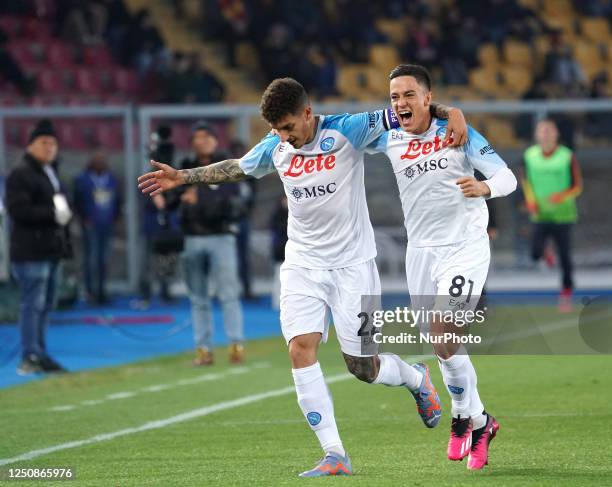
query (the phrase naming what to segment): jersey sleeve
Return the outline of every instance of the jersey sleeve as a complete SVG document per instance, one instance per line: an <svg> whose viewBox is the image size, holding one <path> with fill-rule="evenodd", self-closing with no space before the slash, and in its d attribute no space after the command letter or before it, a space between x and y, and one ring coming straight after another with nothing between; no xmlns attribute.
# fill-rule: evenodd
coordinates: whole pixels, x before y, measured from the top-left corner
<svg viewBox="0 0 612 487"><path fill-rule="evenodd" d="M258 178L260 178L274 171L275 169L273 158L275 149L280 143L280 138L271 132L265 137L246 154L240 159L239 163L240 167L245 174Z"/></svg>
<svg viewBox="0 0 612 487"><path fill-rule="evenodd" d="M465 149L466 156L473 167L482 173L486 178L490 178L499 170L508 166L505 162L496 152L487 139L472 127L468 125L468 140Z"/></svg>
<svg viewBox="0 0 612 487"><path fill-rule="evenodd" d="M390 116L388 110L378 110L374 112L366 112L355 114L347 114L341 117L338 124L338 129L350 142L357 150L365 150L382 135L386 135L387 130L391 128Z"/></svg>
<svg viewBox="0 0 612 487"><path fill-rule="evenodd" d="M378 137L367 146L366 151L369 154L386 153L388 142L388 138L389 136L387 132Z"/></svg>
<svg viewBox="0 0 612 487"><path fill-rule="evenodd" d="M481 134L468 125L468 141L465 149L467 158L475 169L485 176L484 182L489 186L490 190L489 198L505 196L513 192L517 186L517 182L516 178L505 162L495 151L490 144Z"/></svg>

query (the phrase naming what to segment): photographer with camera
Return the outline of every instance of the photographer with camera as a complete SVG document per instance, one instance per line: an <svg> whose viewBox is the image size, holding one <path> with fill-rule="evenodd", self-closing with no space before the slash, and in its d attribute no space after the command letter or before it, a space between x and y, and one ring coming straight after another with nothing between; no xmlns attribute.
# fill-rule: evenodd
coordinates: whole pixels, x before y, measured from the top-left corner
<svg viewBox="0 0 612 487"><path fill-rule="evenodd" d="M185 276L191 304L196 354L193 365L212 365L214 360L212 351L214 326L211 303L212 294L216 295L222 306L225 331L230 341L229 359L232 364L244 361L243 336L243 320L240 299L240 285L238 271L236 235L239 221L245 210L238 183L221 185L201 185L188 187L182 194L180 212L181 224L185 238L183 257ZM208 165L226 159L225 155L217 152L218 144L217 134L208 123L201 121L196 123L192 131L192 141L193 157L185 159L182 164L182 170ZM209 287L209 281L214 284L214 294Z"/></svg>
<svg viewBox="0 0 612 487"><path fill-rule="evenodd" d="M152 294L152 284L155 279L159 282L161 300L167 303L174 301L170 291L170 285L175 273L178 261L178 255L183 251L183 241L178 220L178 193L169 193L165 195L158 195L152 198L146 198L143 202L143 225L142 229L145 240L145 247L142 256L140 278L140 289L142 300L141 307L148 307ZM156 131L151 134L149 147L150 157L172 165L175 151L170 127L161 125Z"/></svg>

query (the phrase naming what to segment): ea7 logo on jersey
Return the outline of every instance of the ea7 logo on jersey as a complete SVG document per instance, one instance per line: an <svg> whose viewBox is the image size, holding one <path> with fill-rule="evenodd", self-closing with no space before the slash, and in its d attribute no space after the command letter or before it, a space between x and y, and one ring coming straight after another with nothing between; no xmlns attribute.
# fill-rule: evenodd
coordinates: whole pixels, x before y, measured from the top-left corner
<svg viewBox="0 0 612 487"><path fill-rule="evenodd" d="M295 202L299 202L302 200L312 199L317 197L335 193L337 186L335 182L333 182L326 185L319 185L310 187L306 187L302 188L294 187L290 189L289 194Z"/></svg>
<svg viewBox="0 0 612 487"><path fill-rule="evenodd" d="M448 162L447 158L442 158L438 160L434 159L427 161L423 161L412 165L408 167L404 170L404 174L408 179L412 180L414 177L430 171L434 171L438 169L446 169L448 166Z"/></svg>
<svg viewBox="0 0 612 487"><path fill-rule="evenodd" d="M291 159L289 168L283 174L284 176L291 177L298 177L304 174L310 174L314 172L320 172L324 170L330 170L334 168L336 159L335 155L330 155L323 159L323 154L319 154L314 158L307 159L302 155L296 155Z"/></svg>

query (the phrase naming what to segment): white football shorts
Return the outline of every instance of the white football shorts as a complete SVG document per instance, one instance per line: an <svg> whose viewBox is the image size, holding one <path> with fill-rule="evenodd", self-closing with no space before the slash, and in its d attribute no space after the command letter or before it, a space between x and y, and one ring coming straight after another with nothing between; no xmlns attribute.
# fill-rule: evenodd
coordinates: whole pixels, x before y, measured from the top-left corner
<svg viewBox="0 0 612 487"><path fill-rule="evenodd" d="M282 264L280 274L281 288L280 309L281 329L287 343L296 336L316 332L322 333L322 342L327 342L329 324L333 322L342 352L354 356L363 356L361 338L358 334L364 320L357 315L362 312L367 312L371 317L371 312L380 306L381 285L375 260L371 259L361 264L338 269L324 270L309 269L292 265ZM363 303L363 296L373 296Z"/></svg>

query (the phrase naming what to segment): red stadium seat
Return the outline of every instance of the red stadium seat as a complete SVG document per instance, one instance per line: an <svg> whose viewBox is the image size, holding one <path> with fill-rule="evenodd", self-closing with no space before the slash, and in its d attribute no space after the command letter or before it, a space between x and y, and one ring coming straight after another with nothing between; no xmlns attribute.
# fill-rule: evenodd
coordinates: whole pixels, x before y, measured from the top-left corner
<svg viewBox="0 0 612 487"><path fill-rule="evenodd" d="M29 18L25 20L23 28L23 36L29 40L45 40L49 39L53 37L52 26L49 22L45 22L35 18Z"/></svg>
<svg viewBox="0 0 612 487"><path fill-rule="evenodd" d="M98 121L96 125L95 140L98 144L102 145L106 149L116 151L123 149L123 136L121 122L117 120L112 120L108 119Z"/></svg>
<svg viewBox="0 0 612 487"><path fill-rule="evenodd" d="M113 72L114 79L114 83L116 91L131 94L137 94L140 90L140 85L137 74L131 70L123 69L119 69Z"/></svg>
<svg viewBox="0 0 612 487"><path fill-rule="evenodd" d="M20 65L31 65L36 62L33 53L30 42L26 41L13 41L8 44L8 49L15 59Z"/></svg>
<svg viewBox="0 0 612 487"><path fill-rule="evenodd" d="M60 71L48 69L44 69L38 73L37 77L39 89L45 94L60 94L67 93L69 90L64 74Z"/></svg>
<svg viewBox="0 0 612 487"><path fill-rule="evenodd" d="M76 70L75 75L76 87L79 93L91 95L99 94L103 91L99 72L91 69L84 68Z"/></svg>
<svg viewBox="0 0 612 487"><path fill-rule="evenodd" d="M71 47L62 42L52 42L47 47L47 61L52 68L68 68L74 65L73 53Z"/></svg>
<svg viewBox="0 0 612 487"><path fill-rule="evenodd" d="M73 149L78 150L87 149L89 146L80 127L81 121L77 119L73 120L64 120L53 121L58 135L58 138L62 148Z"/></svg>
<svg viewBox="0 0 612 487"><path fill-rule="evenodd" d="M4 16L0 16L0 29L4 31L8 36L10 38L19 36L22 30L23 22L21 18L17 16L6 16L2 15Z"/></svg>
<svg viewBox="0 0 612 487"><path fill-rule="evenodd" d="M87 65L98 68L111 66L113 63L113 59L111 53L109 49L103 46L89 46L84 49L84 60Z"/></svg>

